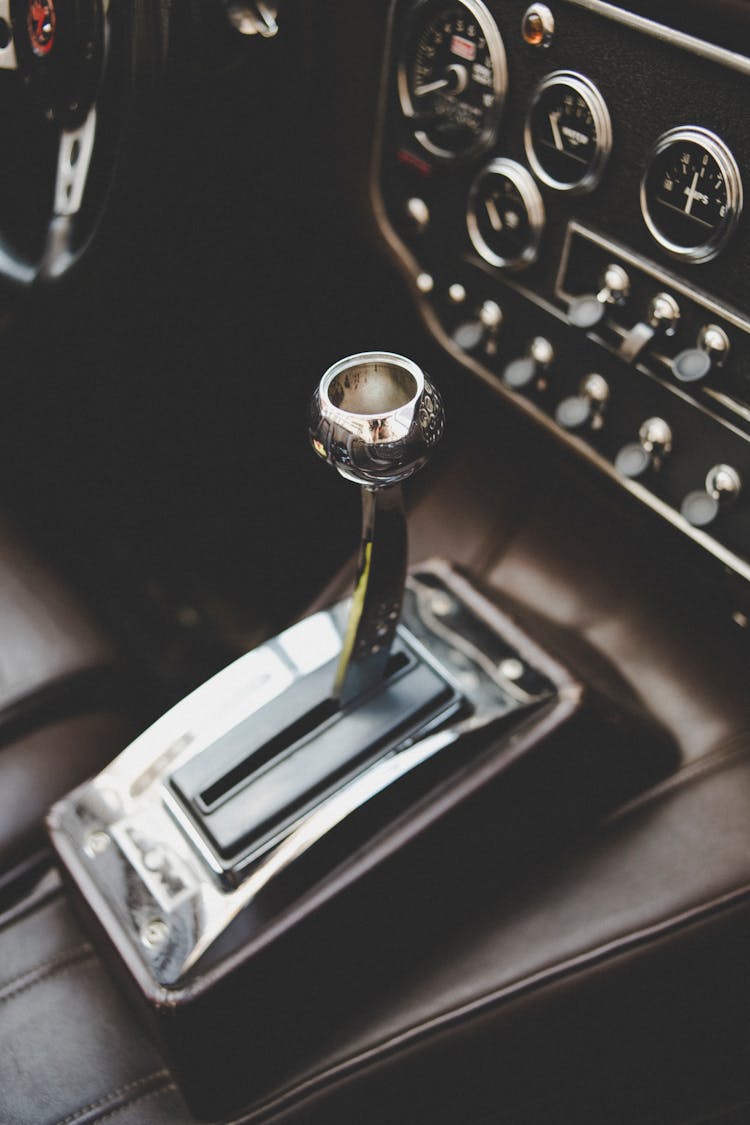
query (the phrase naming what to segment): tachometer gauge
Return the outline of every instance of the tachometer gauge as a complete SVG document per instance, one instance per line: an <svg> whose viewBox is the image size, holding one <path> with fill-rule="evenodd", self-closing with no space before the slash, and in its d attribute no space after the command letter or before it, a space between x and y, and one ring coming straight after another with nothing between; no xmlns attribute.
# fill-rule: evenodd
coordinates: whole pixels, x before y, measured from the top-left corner
<svg viewBox="0 0 750 1125"><path fill-rule="evenodd" d="M467 227L473 245L482 258L489 263L502 268L519 269L535 261L545 218L544 206L538 189L530 173L520 164L505 158L500 158L493 161L478 174L470 189L467 210Z"/></svg>
<svg viewBox="0 0 750 1125"><path fill-rule="evenodd" d="M437 157L452 158L473 156L490 146L494 140L507 85L507 72L504 48L498 29L488 10L480 0L451 0L435 3L427 1L415 10L413 27L399 69L399 96L404 114L413 121L415 137L422 147Z"/></svg>
<svg viewBox="0 0 750 1125"><path fill-rule="evenodd" d="M532 169L541 181L557 190L578 193L592 190L598 183L612 146L611 121L605 101L596 86L583 76L559 70L545 77L534 93L526 123L524 136L526 152Z"/></svg>
<svg viewBox="0 0 750 1125"><path fill-rule="evenodd" d="M726 243L742 211L743 189L738 166L730 150L720 138L706 129L687 126L670 130L658 140L649 158L641 187L641 208L646 225L657 242L674 256L698 263L714 258Z"/></svg>

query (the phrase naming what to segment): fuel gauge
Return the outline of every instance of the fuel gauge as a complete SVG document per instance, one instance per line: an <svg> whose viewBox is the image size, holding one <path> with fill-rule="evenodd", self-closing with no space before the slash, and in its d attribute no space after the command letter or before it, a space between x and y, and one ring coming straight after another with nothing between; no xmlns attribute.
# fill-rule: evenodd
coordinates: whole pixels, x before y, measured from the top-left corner
<svg viewBox="0 0 750 1125"><path fill-rule="evenodd" d="M524 137L527 156L534 173L542 182L559 191L582 193L590 191L598 184L612 146L611 120L605 101L596 86L582 75L565 71L556 71L546 76L535 90L527 118Z"/></svg>
<svg viewBox="0 0 750 1125"><path fill-rule="evenodd" d="M523 166L509 159L499 157L481 170L470 188L467 210L467 227L473 245L482 258L492 265L513 270L530 265L536 258L545 219L543 201L533 178Z"/></svg>

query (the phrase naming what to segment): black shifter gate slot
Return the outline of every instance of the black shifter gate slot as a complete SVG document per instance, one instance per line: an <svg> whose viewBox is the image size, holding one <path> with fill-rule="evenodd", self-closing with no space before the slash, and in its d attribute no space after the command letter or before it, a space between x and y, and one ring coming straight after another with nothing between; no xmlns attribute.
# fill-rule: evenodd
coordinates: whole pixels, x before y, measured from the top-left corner
<svg viewBox="0 0 750 1125"><path fill-rule="evenodd" d="M176 771L170 785L226 871L237 872L255 859L275 838L352 772L363 768L425 723L448 719L460 709L462 701L458 692L425 661L400 644L391 656L388 672L381 689L342 708L327 695L336 669L333 661L292 684L287 690Z"/></svg>

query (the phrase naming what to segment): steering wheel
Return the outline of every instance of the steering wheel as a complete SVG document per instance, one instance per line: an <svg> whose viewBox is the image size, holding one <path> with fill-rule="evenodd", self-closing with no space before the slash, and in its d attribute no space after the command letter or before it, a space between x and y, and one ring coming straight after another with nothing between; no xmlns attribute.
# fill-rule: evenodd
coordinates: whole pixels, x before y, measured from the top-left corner
<svg viewBox="0 0 750 1125"><path fill-rule="evenodd" d="M109 0L0 0L0 93L7 147L0 193L0 279L22 286L59 279L75 265L90 243L102 212L111 178L118 137L118 120L135 48L134 31L139 16L128 11L132 5Z"/></svg>

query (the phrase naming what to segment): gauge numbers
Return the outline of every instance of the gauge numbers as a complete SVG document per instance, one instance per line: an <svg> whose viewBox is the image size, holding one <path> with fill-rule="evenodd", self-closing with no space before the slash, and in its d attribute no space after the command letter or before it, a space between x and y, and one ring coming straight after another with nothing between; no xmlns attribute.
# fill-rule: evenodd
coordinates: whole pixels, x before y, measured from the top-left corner
<svg viewBox="0 0 750 1125"><path fill-rule="evenodd" d="M743 190L738 166L731 152L721 139L706 129L687 126L670 130L658 140L650 156L641 187L641 208L646 225L657 242L674 256L698 263L708 261L717 255L730 237L742 210Z"/></svg>
<svg viewBox="0 0 750 1125"><path fill-rule="evenodd" d="M421 8L399 69L399 94L403 113L414 123L414 135L423 148L439 158L472 157L493 143L507 85L507 70L503 43L494 20L480 0L454 0L438 4L428 3Z"/></svg>
<svg viewBox="0 0 750 1125"><path fill-rule="evenodd" d="M540 193L531 175L522 165L504 157L493 161L478 174L470 189L467 210L467 228L473 245L483 259L494 266L511 269L519 269L532 263L536 257L545 217L544 208Z"/></svg>
<svg viewBox="0 0 750 1125"><path fill-rule="evenodd" d="M524 137L526 152L532 169L541 181L557 190L575 193L590 191L598 184L612 146L611 120L605 101L596 86L583 76L571 72L557 71L546 76L534 92L526 123Z"/></svg>

